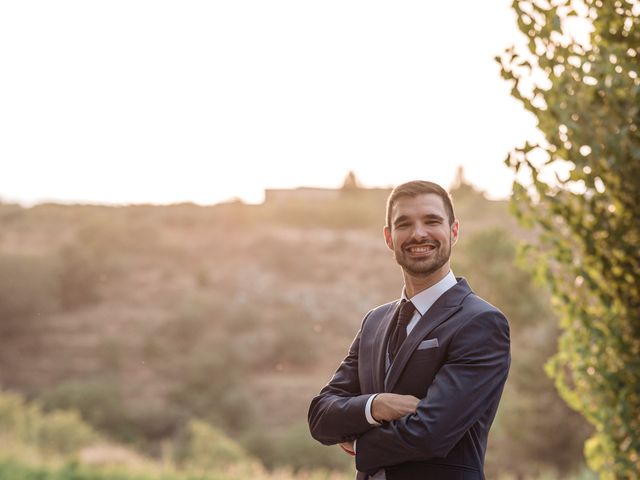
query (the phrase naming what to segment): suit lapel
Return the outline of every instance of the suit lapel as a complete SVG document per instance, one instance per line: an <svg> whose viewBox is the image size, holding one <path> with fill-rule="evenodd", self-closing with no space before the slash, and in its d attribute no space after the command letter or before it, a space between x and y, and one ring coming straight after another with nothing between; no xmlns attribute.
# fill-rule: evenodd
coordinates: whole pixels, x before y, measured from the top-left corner
<svg viewBox="0 0 640 480"><path fill-rule="evenodd" d="M392 391L413 352L424 338L430 334L433 330L453 316L457 312L462 309L461 302L471 291L466 281L460 277L457 284L443 294L421 318L402 345L390 368L386 378L384 391Z"/></svg>
<svg viewBox="0 0 640 480"><path fill-rule="evenodd" d="M372 365L374 366L374 392L384 392L385 367L386 351L388 339L393 330L394 322L400 301L398 300L391 304L381 321L378 323L375 335L376 341L374 349L374 356Z"/></svg>

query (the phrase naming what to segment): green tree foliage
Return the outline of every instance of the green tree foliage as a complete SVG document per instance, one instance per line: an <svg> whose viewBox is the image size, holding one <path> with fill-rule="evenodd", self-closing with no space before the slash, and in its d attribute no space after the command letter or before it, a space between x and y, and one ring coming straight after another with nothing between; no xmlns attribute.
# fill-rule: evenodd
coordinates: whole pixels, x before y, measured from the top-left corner
<svg viewBox="0 0 640 480"><path fill-rule="evenodd" d="M513 352L509 379L490 438L493 446L488 452L487 473L489 477L498 477L500 471L508 471L522 476L536 474L555 473L565 477L582 466L580 451L590 429L584 419L570 410L558 395L551 380L544 375L544 363L554 352L558 335L556 318L548 304L549 293L535 284L532 274L517 262L516 242L504 228L494 228L461 238L462 255L455 255L453 269L456 274L463 273L477 293L502 309L509 320ZM559 424L565 425L564 429L558 429Z"/></svg>
<svg viewBox="0 0 640 480"><path fill-rule="evenodd" d="M640 258L638 246L640 242L640 137L638 130L640 115L640 5L636 0L530 1L513 2L520 28L528 40L527 49L509 49L500 59L504 78L513 82L512 94L536 117L546 140L513 150L506 162L518 173L514 188L514 202L519 216L540 229L540 244L534 253L562 314L559 350L547 366L564 399L595 426L595 432L585 445L588 464L605 479L636 478L640 467ZM585 27L591 28L589 36L580 36Z"/></svg>

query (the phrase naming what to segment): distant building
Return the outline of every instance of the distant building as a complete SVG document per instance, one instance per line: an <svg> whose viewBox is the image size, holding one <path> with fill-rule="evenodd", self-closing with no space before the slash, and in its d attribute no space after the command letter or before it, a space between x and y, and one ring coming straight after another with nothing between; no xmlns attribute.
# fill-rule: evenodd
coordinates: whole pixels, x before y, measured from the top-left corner
<svg viewBox="0 0 640 480"><path fill-rule="evenodd" d="M278 203L301 202L319 202L335 200L341 195L341 190L337 189L306 187L300 187L293 189L265 189L265 203Z"/></svg>
<svg viewBox="0 0 640 480"><path fill-rule="evenodd" d="M333 201L342 198L346 195L350 197L357 197L386 198L392 189L388 188L362 188L354 172L350 170L346 176L342 187L338 189L309 187L300 187L292 189L265 189L265 203L282 203L305 202L315 202L313 203Z"/></svg>
<svg viewBox="0 0 640 480"><path fill-rule="evenodd" d="M464 169L460 164L457 168L455 177L449 188L449 192L451 193L454 198L459 198L465 196L469 196L482 195L484 194L474 187L466 178L464 173Z"/></svg>
<svg viewBox="0 0 640 480"><path fill-rule="evenodd" d="M343 183L342 190L345 191L356 191L361 189L358 179L353 171L349 171Z"/></svg>
<svg viewBox="0 0 640 480"><path fill-rule="evenodd" d="M392 189L391 187L371 188L361 187L358 179L353 171L349 171L346 176L341 188L298 187L291 189L265 189L265 203L280 203L311 202L316 203L334 201L344 197L357 198L369 198L373 201L385 201ZM465 178L463 166L458 166L455 177L448 190L456 199L465 196L484 195L477 189Z"/></svg>

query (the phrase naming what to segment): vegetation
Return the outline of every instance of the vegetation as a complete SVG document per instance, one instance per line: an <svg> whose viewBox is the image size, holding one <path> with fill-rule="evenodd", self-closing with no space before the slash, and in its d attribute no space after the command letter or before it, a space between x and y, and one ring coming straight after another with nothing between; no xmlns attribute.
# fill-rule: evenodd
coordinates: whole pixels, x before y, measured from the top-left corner
<svg viewBox="0 0 640 480"><path fill-rule="evenodd" d="M501 59L503 76L513 82L513 93L537 119L544 141L515 150L506 161L518 174L514 189L515 203L520 217L541 230L541 244L531 251L538 259L539 270L552 289L554 301L562 315L559 350L547 367L563 398L596 428L584 447L588 463L603 479L636 478L640 468L640 292L640 217L637 210L640 200L640 72L638 68L640 52L640 5L634 0L603 1L599 0L543 2L516 0L514 4L520 29L528 38L527 49L508 51ZM590 34L582 36L585 26L591 27Z"/></svg>
<svg viewBox="0 0 640 480"><path fill-rule="evenodd" d="M24 281L16 292L16 283L0 283L15 298L47 297L51 307L1 339L0 374L2 385L41 402L43 411L73 410L102 437L152 458L156 465L168 463L180 471L201 468L212 474L210 458L241 456L240 465L257 465L274 475L304 477L308 470L352 476L353 460L336 447L324 447L311 439L305 422L308 403L333 372L368 309L397 297L402 276L382 241L381 226L384 220L384 192L359 193L357 188L340 197L321 202L269 203L259 206L242 205L103 208L44 205L19 210L1 204L0 254L24 260L17 267L26 275L47 275L53 287L35 292L35 283ZM513 369L492 434L486 473L492 478L529 477L566 478L583 468L579 448L586 435L585 423L566 409L542 371L543 362L552 351L557 332L545 289L534 285L531 274L515 266L516 239L524 234L508 214L506 202L490 202L468 184L461 183L453 193L464 233L454 253L454 273L468 277L474 289L507 312L513 331ZM94 475L93 465L76 464L77 475ZM553 425L570 423L560 437ZM80 293L74 301L64 300L63 292L70 288L70 296ZM49 475L66 465L45 466ZM61 282L60 271L77 280ZM517 423L526 419L526 431ZM225 472L241 467L229 464Z"/></svg>
<svg viewBox="0 0 640 480"><path fill-rule="evenodd" d="M20 396L6 393L0 395L0 439L3 443L9 441L31 446L36 450L51 454L66 456L90 444L98 438L97 433L88 425L81 420L78 414L72 411L56 411L48 414L44 413L38 404L26 404Z"/></svg>
<svg viewBox="0 0 640 480"><path fill-rule="evenodd" d="M453 271L468 272L467 278L489 302L500 306L509 320L512 344L512 364L503 402L490 436L491 446L486 468L488 477L498 477L500 472L506 470L522 477L529 475L555 475L564 478L581 467L582 445L590 429L584 419L572 411L558 398L552 381L543 374L544 364L554 352L557 335L556 318L550 307L548 290L534 282L531 273L517 259L515 242L509 233L500 227L483 231L462 239L465 255L453 263Z"/></svg>
<svg viewBox="0 0 640 480"><path fill-rule="evenodd" d="M0 478L15 480L222 480L244 480L249 477L258 480L293 480L293 475L289 471L279 470L270 474L240 446L218 430L203 422L195 420L189 423L184 443L177 450L176 458L165 458L163 464L143 457L133 452L109 444L73 411L59 410L46 414L37 403L27 403L18 395L0 392L0 469ZM338 474L317 471L300 474L297 478L312 480L346 480Z"/></svg>

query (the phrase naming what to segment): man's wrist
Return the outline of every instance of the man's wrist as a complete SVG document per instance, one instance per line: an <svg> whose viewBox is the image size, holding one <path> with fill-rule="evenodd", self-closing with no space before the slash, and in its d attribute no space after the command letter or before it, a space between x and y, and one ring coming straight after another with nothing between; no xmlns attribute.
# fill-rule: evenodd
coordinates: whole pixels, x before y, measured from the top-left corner
<svg viewBox="0 0 640 480"><path fill-rule="evenodd" d="M373 416L372 413L372 408L373 402L375 398L378 394L374 394L369 397L365 406L365 414L366 418L370 425L376 426L380 426L381 422L377 421Z"/></svg>

